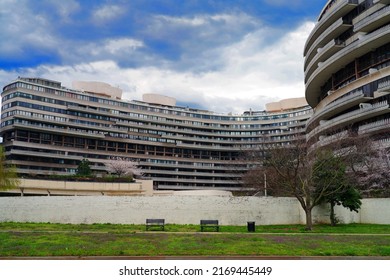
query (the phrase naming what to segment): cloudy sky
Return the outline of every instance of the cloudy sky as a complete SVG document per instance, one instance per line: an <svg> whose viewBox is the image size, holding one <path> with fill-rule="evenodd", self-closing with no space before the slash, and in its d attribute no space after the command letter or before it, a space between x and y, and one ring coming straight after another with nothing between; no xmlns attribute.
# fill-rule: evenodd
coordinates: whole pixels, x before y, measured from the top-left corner
<svg viewBox="0 0 390 280"><path fill-rule="evenodd" d="M0 0L0 81L1 87L20 76L41 77L61 81L64 86L71 87L74 80L101 81L122 88L125 99L142 100L142 93L158 93L176 98L179 105L211 110L220 113L241 113L247 109L262 110L265 103L287 98L304 96L303 69L303 46L326 0L91 0Z"/></svg>

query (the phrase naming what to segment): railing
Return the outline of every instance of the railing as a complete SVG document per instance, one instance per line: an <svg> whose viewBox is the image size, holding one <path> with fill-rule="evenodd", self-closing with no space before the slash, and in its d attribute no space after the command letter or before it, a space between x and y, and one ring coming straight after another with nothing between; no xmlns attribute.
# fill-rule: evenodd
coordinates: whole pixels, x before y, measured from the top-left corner
<svg viewBox="0 0 390 280"><path fill-rule="evenodd" d="M389 107L389 105L387 101L384 101L373 104L366 104L369 106L364 106L360 107L360 109L341 115L329 121L327 121L323 124L328 125L332 123L336 123L341 120L344 120L353 116L359 115L360 114L364 112L370 111L378 108L385 107Z"/></svg>
<svg viewBox="0 0 390 280"><path fill-rule="evenodd" d="M384 138L386 139L381 139L377 141L375 141L375 143L378 148L386 148L390 146L390 138Z"/></svg>
<svg viewBox="0 0 390 280"><path fill-rule="evenodd" d="M386 119L374 122L359 126L359 129L358 133L361 134L368 132L368 131L378 129L376 128L390 125L390 118L388 119Z"/></svg>
<svg viewBox="0 0 390 280"><path fill-rule="evenodd" d="M309 133L307 137L309 139L319 132L324 130L332 126L334 126L340 123L341 122L347 122L349 118L350 119L359 115L368 113L369 112L377 109L384 108L388 108L389 106L388 102L387 101L383 101L375 104L368 104L371 106L363 106L359 109L339 116L333 119L326 121L324 121L317 127L310 132Z"/></svg>
<svg viewBox="0 0 390 280"><path fill-rule="evenodd" d="M307 124L307 126L308 126L319 117L338 107L340 105L346 103L348 103L353 100L356 99L363 97L364 97L364 95L363 90L357 90L359 91L352 92L347 94L342 97L331 102L326 106L324 110L321 110L318 114L314 113L312 118L311 118Z"/></svg>
<svg viewBox="0 0 390 280"><path fill-rule="evenodd" d="M346 130L332 135L331 136L323 137L320 136L320 141L317 142L309 147L308 152L310 153L314 151L323 146L325 146L335 141L340 140L347 136L348 136L348 131Z"/></svg>
<svg viewBox="0 0 390 280"><path fill-rule="evenodd" d="M380 82L378 84L378 90L383 90L381 91L390 90L390 77L388 77L386 78Z"/></svg>
<svg viewBox="0 0 390 280"><path fill-rule="evenodd" d="M330 1L320 16L318 20L319 21L326 15L324 14L330 13L328 12L332 10L341 2L347 2L349 4L351 1L346 0L348 1L343 0L345 1L337 0L332 0L334 1ZM352 2L354 2L353 0Z"/></svg>
<svg viewBox="0 0 390 280"><path fill-rule="evenodd" d="M381 16L389 12L390 12L390 6L388 6L366 17L354 25L354 32L356 32L358 31L366 25L367 25L371 22L375 21L376 20Z"/></svg>
<svg viewBox="0 0 390 280"><path fill-rule="evenodd" d="M305 82L306 86L310 85L313 81L313 80L318 79L320 73L327 69L330 71L337 70L335 65L339 65L335 62L343 63L347 63L347 57L350 57L354 55L354 52L358 52L358 50L368 45L373 41L381 37L390 33L390 24L389 24L382 27L371 33L365 35L360 38L354 41L344 48L335 54L322 64L309 76L305 76ZM374 43L372 47L376 47Z"/></svg>
<svg viewBox="0 0 390 280"><path fill-rule="evenodd" d="M348 131L346 130L341 132L340 132L327 137L324 137L320 139L321 146L322 145L326 145L338 140L342 139L346 136L348 136Z"/></svg>

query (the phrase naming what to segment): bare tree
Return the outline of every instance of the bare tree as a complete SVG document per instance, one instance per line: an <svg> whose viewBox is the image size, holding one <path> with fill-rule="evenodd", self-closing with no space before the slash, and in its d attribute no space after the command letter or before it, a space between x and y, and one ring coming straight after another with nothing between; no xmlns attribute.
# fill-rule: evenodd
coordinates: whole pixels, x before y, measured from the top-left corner
<svg viewBox="0 0 390 280"><path fill-rule="evenodd" d="M306 229L311 231L313 226L312 217L312 209L324 201L324 199L342 191L346 187L342 184L338 185L334 183L337 178L328 178L321 186L315 185L314 177L319 171L327 168L328 160L316 161L317 154L308 155L307 142L303 139L298 139L289 145L272 147L265 150L248 153L248 158L259 156L257 160L258 164L244 177L244 181L251 184L255 184L256 180L261 180L258 184L261 188L263 180L263 174L267 175L267 184L273 195L282 196L291 196L296 197L305 213L306 217ZM336 173L331 173L325 176L340 176ZM250 159L254 162L254 157Z"/></svg>
<svg viewBox="0 0 390 280"><path fill-rule="evenodd" d="M111 157L109 161L105 164L107 168L108 172L117 175L118 177L129 176L133 176L133 177L142 175L142 171L139 167L137 162L129 160L130 159L119 157Z"/></svg>
<svg viewBox="0 0 390 280"><path fill-rule="evenodd" d="M268 181L270 188L281 195L287 195L296 197L300 204L306 215L306 230L312 230L312 209L321 201L316 197L316 193L312 186L312 164L308 161L307 154L307 147L305 141L300 141L285 147L276 147L268 150L266 158L263 165L265 171L267 175Z"/></svg>

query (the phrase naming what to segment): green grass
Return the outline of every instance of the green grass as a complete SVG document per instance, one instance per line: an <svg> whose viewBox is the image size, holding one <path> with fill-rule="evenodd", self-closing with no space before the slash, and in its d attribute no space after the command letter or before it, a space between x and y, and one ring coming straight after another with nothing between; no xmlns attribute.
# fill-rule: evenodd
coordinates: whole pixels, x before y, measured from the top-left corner
<svg viewBox="0 0 390 280"><path fill-rule="evenodd" d="M333 227L326 225L316 225L312 232L306 232L303 225L256 226L256 233L248 233L246 226L221 226L221 233L200 233L199 225L166 225L166 232L145 231L145 225L90 224L75 225L67 224L33 223L0 223L0 257L23 256L170 256L216 256L221 255L244 256L384 256L390 256L390 225L372 225L360 224L340 225Z"/></svg>

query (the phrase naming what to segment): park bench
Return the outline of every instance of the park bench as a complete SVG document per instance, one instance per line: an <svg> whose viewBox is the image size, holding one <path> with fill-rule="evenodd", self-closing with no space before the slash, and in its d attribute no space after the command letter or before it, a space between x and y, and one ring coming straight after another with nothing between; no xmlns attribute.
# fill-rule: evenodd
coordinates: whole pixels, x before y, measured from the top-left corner
<svg viewBox="0 0 390 280"><path fill-rule="evenodd" d="M201 231L203 232L206 228L210 228L215 230L215 231L219 232L219 224L218 220L200 220Z"/></svg>
<svg viewBox="0 0 390 280"><path fill-rule="evenodd" d="M151 229L152 228L157 228L163 231L164 231L165 221L165 219L146 219L146 229L147 231Z"/></svg>

